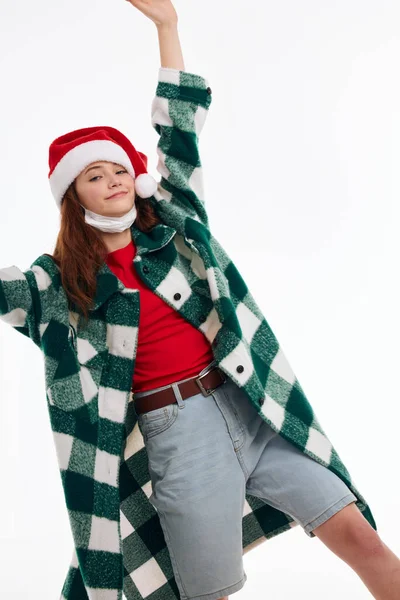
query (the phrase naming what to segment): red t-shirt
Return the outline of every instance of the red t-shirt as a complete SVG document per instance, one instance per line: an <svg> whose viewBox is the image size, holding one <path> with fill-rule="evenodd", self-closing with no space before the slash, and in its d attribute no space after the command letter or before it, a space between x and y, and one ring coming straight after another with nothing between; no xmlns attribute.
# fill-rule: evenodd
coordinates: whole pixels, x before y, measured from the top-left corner
<svg viewBox="0 0 400 600"><path fill-rule="evenodd" d="M180 315L177 310L171 307L152 291L140 278L137 274L133 262L136 252L136 247L132 239L127 246L109 253L106 258L107 265L126 287L139 290L140 304L138 343L132 388L134 392L145 391L196 375L214 359L211 346L205 335Z"/></svg>

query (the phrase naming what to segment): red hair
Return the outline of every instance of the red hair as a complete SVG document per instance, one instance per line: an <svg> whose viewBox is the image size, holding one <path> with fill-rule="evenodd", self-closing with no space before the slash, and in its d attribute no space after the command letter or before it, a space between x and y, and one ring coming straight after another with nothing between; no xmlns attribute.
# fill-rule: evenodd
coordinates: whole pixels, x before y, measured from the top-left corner
<svg viewBox="0 0 400 600"><path fill-rule="evenodd" d="M61 207L61 224L53 255L49 255L59 267L61 275L61 282L69 301L73 302L81 311L87 320L96 291L96 274L106 258L108 251L99 231L85 222L85 212L80 202L73 182L64 195ZM149 201L136 195L135 202L138 213L134 225L140 230L146 232L150 230L161 221Z"/></svg>

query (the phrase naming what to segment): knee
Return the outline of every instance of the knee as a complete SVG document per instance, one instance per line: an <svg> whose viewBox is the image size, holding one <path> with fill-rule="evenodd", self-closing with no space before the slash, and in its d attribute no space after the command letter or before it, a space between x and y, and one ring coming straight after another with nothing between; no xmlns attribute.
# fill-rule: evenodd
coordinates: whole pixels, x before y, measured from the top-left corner
<svg viewBox="0 0 400 600"><path fill-rule="evenodd" d="M367 523L365 527L364 523L359 527L350 526L348 533L349 546L352 547L356 556L365 561L371 558L377 558L381 556L385 553L386 547L377 532Z"/></svg>
<svg viewBox="0 0 400 600"><path fill-rule="evenodd" d="M364 517L356 505L352 503L340 511L323 524L314 530L315 535L321 539L332 551L346 562L353 566L357 563L381 556L384 554L386 547L376 531Z"/></svg>
<svg viewBox="0 0 400 600"><path fill-rule="evenodd" d="M364 517L354 502L341 512L343 519L341 524L343 537L351 548L364 558L372 557L381 555L385 551L385 546L377 532Z"/></svg>

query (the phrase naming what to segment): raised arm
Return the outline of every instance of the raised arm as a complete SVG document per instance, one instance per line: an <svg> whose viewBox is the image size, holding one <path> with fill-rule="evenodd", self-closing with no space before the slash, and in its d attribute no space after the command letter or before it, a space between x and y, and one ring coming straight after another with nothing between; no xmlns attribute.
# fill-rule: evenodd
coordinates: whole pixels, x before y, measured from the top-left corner
<svg viewBox="0 0 400 600"><path fill-rule="evenodd" d="M199 136L204 126L212 99L210 86L203 76L185 71L178 31L178 18L171 2L167 0L130 0L128 1L156 23L158 34L161 64L158 74L158 84L151 108L151 119L152 125L160 137L157 146L158 159L157 169L162 177L155 197L160 206L160 210L166 213L174 212L178 218L183 219L188 217L200 222L208 228L208 216L205 208L203 174L199 153Z"/></svg>
<svg viewBox="0 0 400 600"><path fill-rule="evenodd" d="M185 69L183 56L178 31L178 26L177 22L165 23L157 26L158 37L159 41L160 59L162 67L170 68L184 71Z"/></svg>
<svg viewBox="0 0 400 600"><path fill-rule="evenodd" d="M198 143L199 136L204 125L211 99L208 83L202 76L178 70L161 67L159 71L158 84L155 97L152 102L151 117L152 125L160 136L157 146L158 160L157 169L162 177L158 190L162 197L189 216L202 222L208 228L208 216L205 207L203 173L199 152Z"/></svg>

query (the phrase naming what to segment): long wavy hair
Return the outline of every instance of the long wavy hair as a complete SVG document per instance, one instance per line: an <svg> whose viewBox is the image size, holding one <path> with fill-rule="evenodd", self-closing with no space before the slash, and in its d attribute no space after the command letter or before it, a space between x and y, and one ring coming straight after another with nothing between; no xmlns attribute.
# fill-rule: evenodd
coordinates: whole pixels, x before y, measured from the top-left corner
<svg viewBox="0 0 400 600"><path fill-rule="evenodd" d="M100 231L85 222L85 212L80 201L73 182L66 191L61 206L61 223L53 255L48 254L54 261L60 270L61 282L70 303L73 302L87 320L89 311L93 305L93 301L96 291L96 275L106 258L108 251L106 246L101 237ZM150 202L136 195L135 200L137 211L135 226L143 232L147 232L161 221Z"/></svg>

